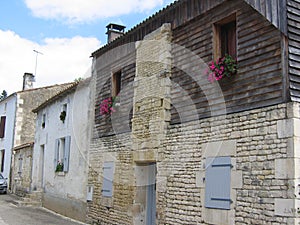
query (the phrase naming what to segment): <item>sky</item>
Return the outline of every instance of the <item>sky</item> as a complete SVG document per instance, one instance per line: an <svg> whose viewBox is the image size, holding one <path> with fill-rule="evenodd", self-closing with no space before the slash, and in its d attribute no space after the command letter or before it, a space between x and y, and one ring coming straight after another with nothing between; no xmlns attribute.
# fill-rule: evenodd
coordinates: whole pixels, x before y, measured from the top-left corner
<svg viewBox="0 0 300 225"><path fill-rule="evenodd" d="M125 25L127 31L162 8L175 1L173 0L65 0L0 0L0 95L4 89L9 95L15 92L22 90L23 77L24 73L31 73L35 75L36 82L34 83L34 87L40 87L62 83L71 82L80 77L83 78L89 76L92 59L90 58L91 54L107 42L106 27L109 23L115 23Z"/></svg>

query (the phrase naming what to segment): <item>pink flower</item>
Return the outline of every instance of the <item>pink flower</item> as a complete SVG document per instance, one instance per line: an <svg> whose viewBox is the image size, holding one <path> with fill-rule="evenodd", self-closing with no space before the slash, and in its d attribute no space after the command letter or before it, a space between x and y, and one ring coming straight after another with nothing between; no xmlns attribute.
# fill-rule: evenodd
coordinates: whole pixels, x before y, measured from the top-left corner
<svg viewBox="0 0 300 225"><path fill-rule="evenodd" d="M226 54L224 57L220 58L215 61L211 61L209 64L208 71L206 71L206 75L208 76L208 80L211 82L213 82L216 80L220 80L225 76L229 76L227 77L234 75L236 72L237 67L236 62L231 56Z"/></svg>
<svg viewBox="0 0 300 225"><path fill-rule="evenodd" d="M114 103L113 98L110 97L105 99L101 102L100 107L100 114L103 115L111 115L113 111L114 113L115 111L115 109L113 107Z"/></svg>

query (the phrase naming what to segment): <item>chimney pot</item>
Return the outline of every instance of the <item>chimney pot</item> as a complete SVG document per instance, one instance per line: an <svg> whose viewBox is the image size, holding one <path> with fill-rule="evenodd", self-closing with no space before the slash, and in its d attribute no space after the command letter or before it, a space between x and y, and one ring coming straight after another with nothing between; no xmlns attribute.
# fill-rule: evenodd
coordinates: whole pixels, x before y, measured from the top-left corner
<svg viewBox="0 0 300 225"><path fill-rule="evenodd" d="M22 90L32 89L33 87L33 82L35 82L35 78L33 74L31 73L24 73L23 78L23 88Z"/></svg>
<svg viewBox="0 0 300 225"><path fill-rule="evenodd" d="M125 26L111 23L106 26L107 30L106 34L108 35L108 43L112 42L112 41L121 36L124 35L125 29L126 27Z"/></svg>

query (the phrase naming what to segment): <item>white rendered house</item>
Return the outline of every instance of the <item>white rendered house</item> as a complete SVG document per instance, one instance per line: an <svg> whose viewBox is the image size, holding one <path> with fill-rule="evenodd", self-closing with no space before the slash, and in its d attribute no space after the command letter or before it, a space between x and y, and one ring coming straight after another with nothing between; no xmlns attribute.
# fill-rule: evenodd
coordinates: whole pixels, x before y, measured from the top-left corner
<svg viewBox="0 0 300 225"><path fill-rule="evenodd" d="M88 170L88 153L90 134L90 110L91 108L89 80L77 82L71 86L45 102L33 111L37 113L35 142L33 153L32 184L32 190L39 190L44 192L43 197L43 206L66 216L83 221L85 220Z"/></svg>
<svg viewBox="0 0 300 225"><path fill-rule="evenodd" d="M0 172L5 178L9 178L11 161L12 150L14 145L14 135L15 125L16 105L17 99L16 94L12 94L0 102Z"/></svg>

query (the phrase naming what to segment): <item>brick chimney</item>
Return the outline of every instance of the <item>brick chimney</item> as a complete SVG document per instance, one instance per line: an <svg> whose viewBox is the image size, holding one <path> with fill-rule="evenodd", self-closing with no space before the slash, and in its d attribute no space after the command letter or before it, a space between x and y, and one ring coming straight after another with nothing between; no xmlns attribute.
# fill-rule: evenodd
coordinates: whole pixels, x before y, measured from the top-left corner
<svg viewBox="0 0 300 225"><path fill-rule="evenodd" d="M23 78L23 88L22 90L32 89L33 87L33 82L35 82L35 78L33 74L31 73L24 73Z"/></svg>
<svg viewBox="0 0 300 225"><path fill-rule="evenodd" d="M108 43L112 42L112 41L121 36L124 34L126 26L125 28L125 26L111 23L106 26L107 30L106 34L108 35Z"/></svg>

